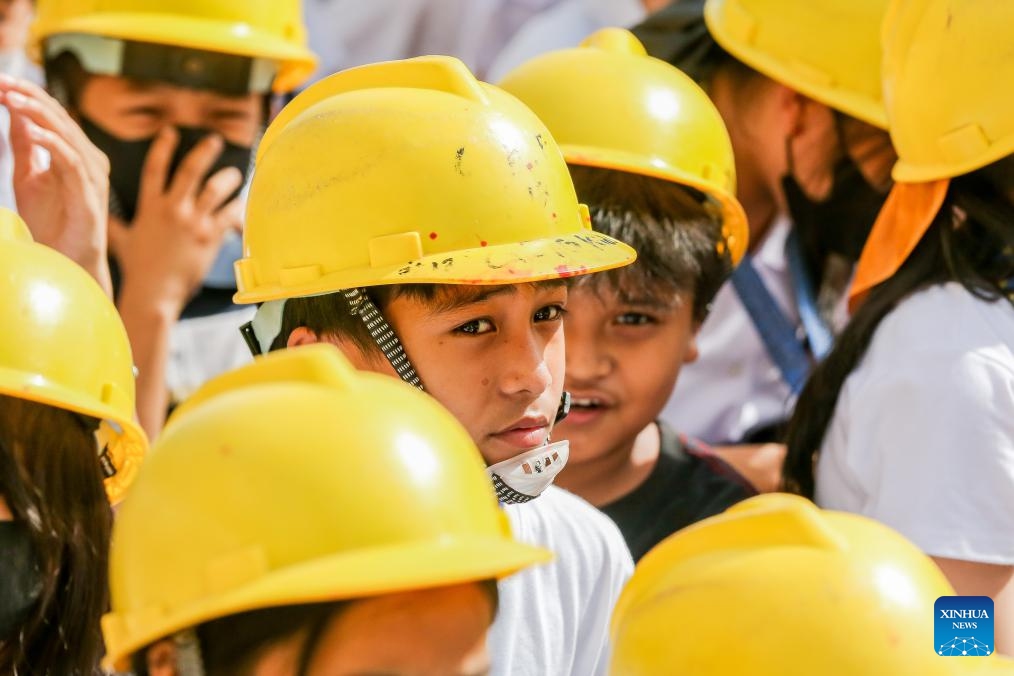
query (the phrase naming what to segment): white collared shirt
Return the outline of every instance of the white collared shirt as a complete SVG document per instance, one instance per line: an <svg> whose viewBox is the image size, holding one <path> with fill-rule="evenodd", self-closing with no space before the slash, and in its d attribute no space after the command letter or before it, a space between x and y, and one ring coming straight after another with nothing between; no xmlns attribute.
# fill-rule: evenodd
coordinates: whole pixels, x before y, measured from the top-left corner
<svg viewBox="0 0 1014 676"><path fill-rule="evenodd" d="M862 514L894 528L931 556L999 565L1014 565L1014 307L1005 300L989 302L976 297L956 282L932 286L908 297L881 321L865 355L844 383L816 465L816 501L821 507Z"/></svg>
<svg viewBox="0 0 1014 676"><path fill-rule="evenodd" d="M680 432L712 444L738 442L751 431L785 419L791 414L793 400L789 386L785 383L731 282L726 282L714 299L711 311L697 337L699 356L698 361L682 366L675 390L660 417ZM792 224L787 218L781 217L773 223L769 232L752 257L756 271L788 320L799 328L800 321L784 246Z"/></svg>

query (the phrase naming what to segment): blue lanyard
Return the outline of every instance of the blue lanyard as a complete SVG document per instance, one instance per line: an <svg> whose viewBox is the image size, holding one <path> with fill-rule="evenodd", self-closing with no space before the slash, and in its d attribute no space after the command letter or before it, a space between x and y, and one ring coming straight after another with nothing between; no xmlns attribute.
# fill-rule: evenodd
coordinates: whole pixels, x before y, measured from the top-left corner
<svg viewBox="0 0 1014 676"><path fill-rule="evenodd" d="M822 361L832 347L834 340L833 333L819 311L816 295L817 286L812 280L804 258L801 241L794 227L790 232L786 244L786 251L791 281L796 298L801 321L805 330L810 350L817 361Z"/></svg>
<svg viewBox="0 0 1014 676"><path fill-rule="evenodd" d="M818 360L827 354L833 342L833 334L819 313L814 288L807 272L798 235L792 229L786 243L786 250L791 279L806 337L805 341L799 338L795 324L787 318L759 276L749 254L745 256L731 276L731 281L753 324L761 338L766 350L793 394L798 394L804 385L815 356Z"/></svg>

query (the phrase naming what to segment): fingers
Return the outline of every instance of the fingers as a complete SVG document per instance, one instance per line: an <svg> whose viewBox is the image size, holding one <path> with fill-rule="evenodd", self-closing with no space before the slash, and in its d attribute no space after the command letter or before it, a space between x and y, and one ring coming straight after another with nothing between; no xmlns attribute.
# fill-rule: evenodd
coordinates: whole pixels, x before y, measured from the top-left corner
<svg viewBox="0 0 1014 676"><path fill-rule="evenodd" d="M127 244L128 230L124 222L115 216L110 215L108 221L108 226L109 248L112 253L119 258L126 249Z"/></svg>
<svg viewBox="0 0 1014 676"><path fill-rule="evenodd" d="M79 199L83 192L90 187L86 168L80 154L63 138L54 132L35 126L28 128L27 134L31 142L45 148L50 154L50 167L64 180L62 185L69 190L63 194L53 196L54 199ZM29 147L28 154L32 152Z"/></svg>
<svg viewBox="0 0 1014 676"><path fill-rule="evenodd" d="M202 182L221 153L223 146L223 140L217 135L210 135L199 142L183 159L173 176L169 191L174 199L183 200L198 193Z"/></svg>
<svg viewBox="0 0 1014 676"><path fill-rule="evenodd" d="M178 143L178 134L173 127L164 127L157 135L149 150L143 166L138 199L138 208L148 200L162 195L166 190L169 169L174 151Z"/></svg>
<svg viewBox="0 0 1014 676"><path fill-rule="evenodd" d="M32 130L32 124L25 116L12 112L10 118L10 143L13 160L13 180L16 190L19 183L35 174L37 170L33 149Z"/></svg>
<svg viewBox="0 0 1014 676"><path fill-rule="evenodd" d="M208 213L216 211L223 207L229 198L242 184L242 173L234 167L227 167L218 171L210 177L202 189L197 201L196 206L199 213Z"/></svg>
<svg viewBox="0 0 1014 676"><path fill-rule="evenodd" d="M245 205L244 202L237 198L228 203L216 216L216 222L219 231L223 238L230 229L241 233L243 222Z"/></svg>
<svg viewBox="0 0 1014 676"><path fill-rule="evenodd" d="M11 111L25 115L35 124L61 136L82 155L100 164L104 156L95 148L86 135L59 102L39 87L29 82L0 75L0 92L4 103ZM98 171L105 168L99 165Z"/></svg>
<svg viewBox="0 0 1014 676"><path fill-rule="evenodd" d="M32 83L7 76L0 75L0 90L10 105L33 114L33 121L52 130L65 134L71 134L76 126L65 109L60 104L41 88Z"/></svg>

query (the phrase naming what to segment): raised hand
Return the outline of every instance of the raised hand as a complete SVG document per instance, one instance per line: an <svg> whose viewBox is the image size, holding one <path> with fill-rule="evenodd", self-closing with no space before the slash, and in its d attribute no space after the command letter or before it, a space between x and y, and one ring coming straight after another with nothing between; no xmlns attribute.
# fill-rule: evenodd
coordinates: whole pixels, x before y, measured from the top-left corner
<svg viewBox="0 0 1014 676"><path fill-rule="evenodd" d="M14 165L13 185L19 213L28 225L36 241L58 250L89 271L111 296L112 289L107 259L107 224L109 181L109 162L106 156L93 145L63 107L40 87L26 81L0 75L0 101L10 112L10 142ZM48 164L35 147L45 148L49 155Z"/></svg>
<svg viewBox="0 0 1014 676"><path fill-rule="evenodd" d="M238 199L229 199L242 182L241 172L234 168L225 168L215 173L205 183L204 178L221 152L223 144L221 137L212 134L200 142L183 160L171 179L167 176L179 135L172 127L166 127L158 135L152 145L144 166L134 221L130 227L115 218L110 219L110 245L122 272L124 293L141 296L164 306L177 316L197 289L213 263L226 231L240 228L243 207Z"/></svg>

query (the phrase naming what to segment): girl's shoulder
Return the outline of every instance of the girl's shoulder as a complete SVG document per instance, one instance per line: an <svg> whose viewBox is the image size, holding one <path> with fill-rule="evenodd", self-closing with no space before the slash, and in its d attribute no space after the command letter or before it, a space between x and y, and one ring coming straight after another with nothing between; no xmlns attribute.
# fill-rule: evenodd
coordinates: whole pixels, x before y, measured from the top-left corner
<svg viewBox="0 0 1014 676"><path fill-rule="evenodd" d="M937 356L974 353L1006 363L1014 370L1014 305L1002 298L994 301L979 298L957 283L952 282L933 286L916 292L907 298L883 320L871 345L871 352L884 352L907 355L911 359L921 359Z"/></svg>

